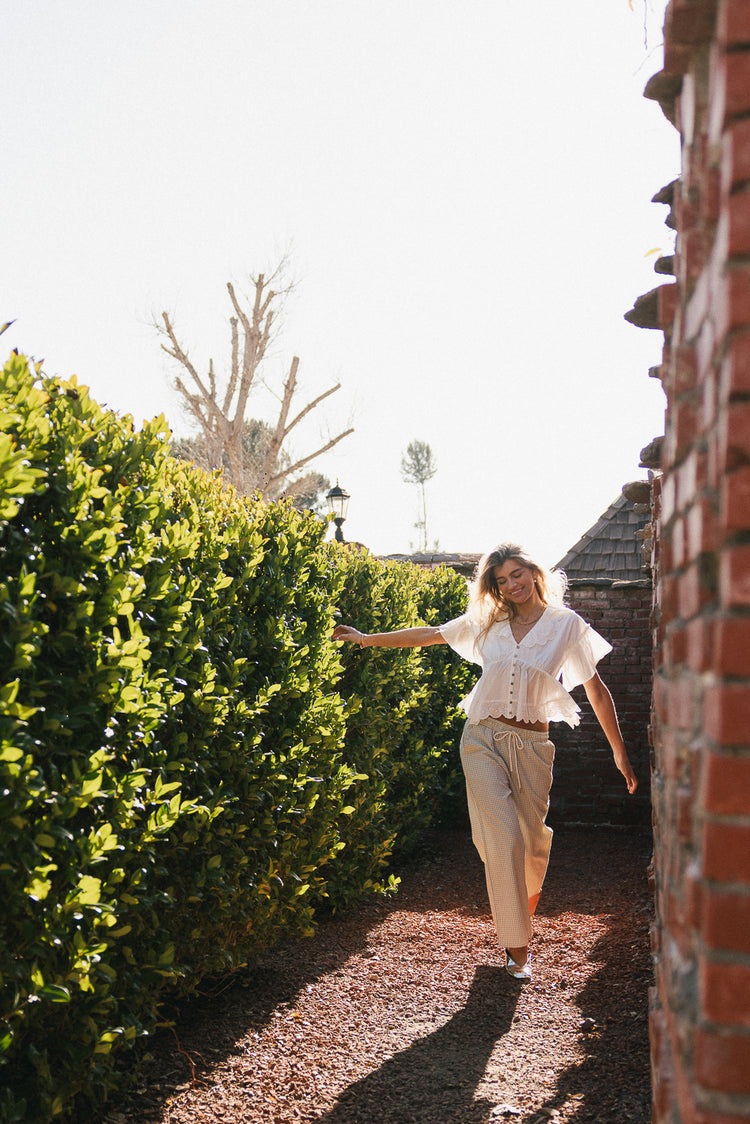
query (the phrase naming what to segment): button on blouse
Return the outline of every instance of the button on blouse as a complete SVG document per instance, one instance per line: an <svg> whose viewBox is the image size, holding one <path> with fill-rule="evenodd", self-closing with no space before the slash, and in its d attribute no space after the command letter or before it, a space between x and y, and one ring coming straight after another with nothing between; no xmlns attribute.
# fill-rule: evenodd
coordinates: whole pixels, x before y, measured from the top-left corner
<svg viewBox="0 0 750 1124"><path fill-rule="evenodd" d="M580 720L580 710L570 695L571 689L593 678L599 660L611 650L611 645L577 614L566 607L548 605L534 627L518 642L513 637L508 619L495 623L482 635L482 624L468 613L439 627L443 639L464 658L476 663L482 668L481 679L461 704L472 723L490 716L504 716L527 722L562 721L576 727Z"/></svg>

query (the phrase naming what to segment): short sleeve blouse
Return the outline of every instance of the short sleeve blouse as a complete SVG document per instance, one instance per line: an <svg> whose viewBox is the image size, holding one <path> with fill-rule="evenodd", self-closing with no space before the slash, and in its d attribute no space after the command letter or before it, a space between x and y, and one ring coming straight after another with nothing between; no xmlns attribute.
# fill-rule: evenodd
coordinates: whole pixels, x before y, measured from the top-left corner
<svg viewBox="0 0 750 1124"><path fill-rule="evenodd" d="M611 645L570 608L548 605L535 625L519 642L514 639L508 620L497 622L480 638L481 624L467 614L439 626L443 639L464 658L482 667L482 675L472 692L460 703L472 723L490 716L504 716L525 722L563 721L572 726L579 725L580 709L570 695L570 690L594 677L598 661L612 650Z"/></svg>

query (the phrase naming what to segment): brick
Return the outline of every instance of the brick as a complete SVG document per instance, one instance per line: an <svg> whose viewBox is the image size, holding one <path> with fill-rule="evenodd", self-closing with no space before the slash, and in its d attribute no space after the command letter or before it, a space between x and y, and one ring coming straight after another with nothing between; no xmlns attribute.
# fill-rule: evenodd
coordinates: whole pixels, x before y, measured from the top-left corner
<svg viewBox="0 0 750 1124"><path fill-rule="evenodd" d="M677 0L669 5L665 14L664 32L665 42L698 45L705 42L710 38L714 28L714 19L715 5L707 0L691 0L690 4L682 0Z"/></svg>
<svg viewBox="0 0 750 1124"><path fill-rule="evenodd" d="M669 666L673 669L686 662L688 655L688 629L684 628L671 630L666 639L666 655Z"/></svg>
<svg viewBox="0 0 750 1124"><path fill-rule="evenodd" d="M726 130L722 139L721 164L721 192L726 198L737 187L750 181L750 119L743 119L732 123L731 127Z"/></svg>
<svg viewBox="0 0 750 1124"><path fill-rule="evenodd" d="M686 399L675 404L671 412L671 426L674 445L673 455L676 462L681 460L689 451L695 442L699 432L699 410L697 401ZM684 505L684 496L680 493L680 505Z"/></svg>
<svg viewBox="0 0 750 1124"><path fill-rule="evenodd" d="M701 202L701 223L705 230L713 227L718 221L721 211L721 181L720 166L708 166Z"/></svg>
<svg viewBox="0 0 750 1124"><path fill-rule="evenodd" d="M750 606L750 544L726 548L721 552L719 560L719 595L722 606L729 608L740 608Z"/></svg>
<svg viewBox="0 0 750 1124"><path fill-rule="evenodd" d="M700 359L698 342L681 340L679 343L675 342L671 350L673 360L671 368L670 390L673 396L694 387L698 380L698 372L700 368Z"/></svg>
<svg viewBox="0 0 750 1124"><path fill-rule="evenodd" d="M700 929L702 914L702 904L704 883L697 870L697 863L691 863L685 873L685 885L684 889L686 914L687 923L694 932Z"/></svg>
<svg viewBox="0 0 750 1124"><path fill-rule="evenodd" d="M713 661L715 670L718 675L750 677L750 619L743 617L728 617L712 623L714 656Z"/></svg>
<svg viewBox="0 0 750 1124"><path fill-rule="evenodd" d="M701 390L701 407L699 423L701 434L705 434L708 430L712 429L717 419L719 404L719 393L718 388L719 382L716 372L712 369L707 372L703 380Z"/></svg>
<svg viewBox="0 0 750 1124"><path fill-rule="evenodd" d="M706 687L704 698L704 729L707 737L722 745L747 745L750 741L750 686L730 684L713 684Z"/></svg>
<svg viewBox="0 0 750 1124"><path fill-rule="evenodd" d="M750 253L750 196L744 193L735 193L725 202L720 225L723 229L719 237L725 240L725 252L729 257L738 256Z"/></svg>
<svg viewBox="0 0 750 1124"><path fill-rule="evenodd" d="M725 111L726 117L736 117L747 113L750 109L750 55L743 53L732 53L724 56L722 61L725 75Z"/></svg>
<svg viewBox="0 0 750 1124"><path fill-rule="evenodd" d="M676 479L674 475L669 474L661 481L661 514L662 526L669 523L673 517L676 510Z"/></svg>
<svg viewBox="0 0 750 1124"><path fill-rule="evenodd" d="M728 1026L738 1026L750 1028L750 968L739 964L708 962L703 960L699 969L699 993L704 1015L709 1021Z"/></svg>
<svg viewBox="0 0 750 1124"><path fill-rule="evenodd" d="M673 1068L669 1045L668 1029L664 1011L656 1006L657 1001L655 997L650 1001L649 1028L652 1078L653 1078L652 1124L666 1124L670 1116L670 1107L673 1096ZM650 989L655 994L656 989Z"/></svg>
<svg viewBox="0 0 750 1124"><path fill-rule="evenodd" d="M693 715L694 705L696 700L691 679L682 678L669 685L668 722L670 727L675 730L692 728L693 723Z"/></svg>
<svg viewBox="0 0 750 1124"><path fill-rule="evenodd" d="M697 337L708 314L710 298L708 273L705 269L698 278L691 294L683 310L683 336L685 340L693 340ZM729 285L726 279L723 288L722 298L728 305L729 297Z"/></svg>
<svg viewBox="0 0 750 1124"><path fill-rule="evenodd" d="M739 952L750 953L750 894L745 895L718 891L704 885L701 900L701 931L704 943L708 948L721 949Z"/></svg>
<svg viewBox="0 0 750 1124"><path fill-rule="evenodd" d="M691 671L702 672L711 669L713 664L713 647L714 631L711 622L703 618L698 618L689 622L685 632L687 643L686 661Z"/></svg>
<svg viewBox="0 0 750 1124"><path fill-rule="evenodd" d="M695 559L699 554L711 553L716 549L718 542L717 520L711 502L704 498L693 505L689 511L686 525L687 551L689 559Z"/></svg>
<svg viewBox="0 0 750 1124"><path fill-rule="evenodd" d="M693 935L688 924L684 904L676 894L671 892L663 896L662 909L662 915L664 928L670 935L672 952L676 949L680 958L689 959L691 954Z"/></svg>
<svg viewBox="0 0 750 1124"><path fill-rule="evenodd" d="M693 376L688 384L683 389L695 386L704 383L712 371L716 355L716 340L714 326L710 320L706 320L702 326L694 346L691 350L694 356L694 367Z"/></svg>
<svg viewBox="0 0 750 1124"><path fill-rule="evenodd" d="M714 437L709 443L707 458L708 462L708 482L710 489L717 494L720 487L722 477L723 469L720 464L721 458L721 451L719 445L719 441Z"/></svg>
<svg viewBox="0 0 750 1124"><path fill-rule="evenodd" d="M677 789L675 794L676 806L675 825L680 842L687 843L692 840L693 821L693 813L694 795L691 788L681 784Z"/></svg>
<svg viewBox="0 0 750 1124"><path fill-rule="evenodd" d="M659 599L661 610L661 624L664 625L668 622L674 620L676 616L677 592L677 580L670 574L666 574L662 579L659 594Z"/></svg>
<svg viewBox="0 0 750 1124"><path fill-rule="evenodd" d="M734 118L745 116L750 106L750 55L746 52L737 52L723 53L715 51L712 60L710 79L709 101L708 138L711 144L719 144L724 131L732 125Z"/></svg>
<svg viewBox="0 0 750 1124"><path fill-rule="evenodd" d="M724 57L718 48L714 47L710 54L708 99L706 124L703 130L707 137L708 142L716 149L720 148L723 133L727 127L726 114L726 71L724 65Z"/></svg>
<svg viewBox="0 0 750 1124"><path fill-rule="evenodd" d="M722 405L727 405L733 395L750 393L750 332L742 332L734 335L729 342L726 354L720 368L719 397Z"/></svg>
<svg viewBox="0 0 750 1124"><path fill-rule="evenodd" d="M658 766L666 778L678 778L682 775L685 758L685 754L681 743L671 729L666 729L659 741L659 745L657 754Z"/></svg>
<svg viewBox="0 0 750 1124"><path fill-rule="evenodd" d="M705 877L723 882L750 885L750 826L714 821L706 821L703 830L703 872Z"/></svg>
<svg viewBox="0 0 750 1124"><path fill-rule="evenodd" d="M731 402L722 409L719 428L720 450L720 467L725 472L750 463L750 403L742 401ZM747 320L750 324L750 308Z"/></svg>
<svg viewBox="0 0 750 1124"><path fill-rule="evenodd" d="M662 574L670 574L676 568L674 558L674 553L672 543L672 533L671 528L665 530L663 524L660 529L660 533L657 539L657 547L659 555L659 567ZM662 605L662 591L659 587L657 591L657 603Z"/></svg>
<svg viewBox="0 0 750 1124"><path fill-rule="evenodd" d="M724 0L719 6L717 20L717 40L723 46L736 46L750 44L750 7L745 0Z"/></svg>
<svg viewBox="0 0 750 1124"><path fill-rule="evenodd" d="M706 1093L700 1094L681 1066L679 1076L676 1083L677 1097L680 1111L679 1124L748 1124L748 1115L740 1110L739 1114L731 1113L727 1115L712 1108L702 1108L699 1101L705 1099ZM675 1119L672 1115L661 1121L652 1120L651 1124L675 1124Z"/></svg>
<svg viewBox="0 0 750 1124"><path fill-rule="evenodd" d="M695 1038L695 1076L699 1084L705 1089L732 1094L750 1094L750 1035L721 1033L698 1028Z"/></svg>
<svg viewBox="0 0 750 1124"><path fill-rule="evenodd" d="M742 531L750 528L750 466L745 466L727 474L722 483L721 494L720 518L722 531L727 532Z"/></svg>
<svg viewBox="0 0 750 1124"><path fill-rule="evenodd" d="M680 510L684 510L695 501L696 496L705 482L706 473L704 459L694 449L685 459L677 471L678 491L678 501Z"/></svg>
<svg viewBox="0 0 750 1124"><path fill-rule="evenodd" d="M695 284L705 266L709 256L710 245L707 233L702 227L680 231L680 242L679 265L676 272L682 281ZM678 389L682 382L681 373L678 366L676 370L677 378L676 385Z"/></svg>
<svg viewBox="0 0 750 1124"><path fill-rule="evenodd" d="M745 266L730 268L726 273L715 281L715 298L712 309L717 336L720 340L728 332L746 327L750 322L750 276ZM705 271L696 287L693 300L706 275Z"/></svg>
<svg viewBox="0 0 750 1124"><path fill-rule="evenodd" d="M671 530L671 542L673 557L673 565L675 569L680 569L684 567L688 560L686 527L684 518L678 516L674 521Z"/></svg>
<svg viewBox="0 0 750 1124"><path fill-rule="evenodd" d="M713 592L707 585L701 573L701 569L697 563L693 563L684 574L678 578L677 602L678 614L681 618L688 620L696 616L711 599Z"/></svg>
<svg viewBox="0 0 750 1124"><path fill-rule="evenodd" d="M696 137L696 148L690 161L689 179L685 186L685 191L675 191L675 204L672 208L680 235L680 239L686 232L692 234L699 225L699 216L701 212L698 200L702 196L704 189L706 174L705 164L701 157L703 153L702 137Z"/></svg>
<svg viewBox="0 0 750 1124"><path fill-rule="evenodd" d="M664 70L671 75L683 75L688 72L693 54L691 47L677 42L671 39L665 39L664 54Z"/></svg>
<svg viewBox="0 0 750 1124"><path fill-rule="evenodd" d="M702 800L705 810L710 813L742 816L750 813L750 754L743 756L705 752L702 759L703 771Z"/></svg>
<svg viewBox="0 0 750 1124"><path fill-rule="evenodd" d="M679 291L677 283L670 283L659 287L657 291L658 293L658 317L659 325L665 333L671 333L678 304L678 295Z"/></svg>

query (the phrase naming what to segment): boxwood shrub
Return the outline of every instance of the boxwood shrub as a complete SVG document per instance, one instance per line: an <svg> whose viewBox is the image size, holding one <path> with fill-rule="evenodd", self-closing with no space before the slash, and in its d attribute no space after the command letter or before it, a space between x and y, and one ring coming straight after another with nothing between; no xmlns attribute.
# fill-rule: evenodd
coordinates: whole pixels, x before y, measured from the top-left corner
<svg viewBox="0 0 750 1124"><path fill-rule="evenodd" d="M161 417L136 430L131 421L99 407L82 386L50 378L14 354L0 376L0 778L0 888L5 919L0 936L0 1114L5 1121L44 1122L94 1110L121 1080L130 1048L158 1024L166 995L189 992L206 976L235 971L264 946L313 933L316 911L349 907L365 895L393 889L390 854L408 849L455 788L459 700L471 672L446 649L383 651L344 649L329 640L336 613L369 631L453 617L463 610L464 583L453 574L379 562L354 548L325 544L326 521L290 506L239 497L218 480L170 457L168 428Z"/></svg>

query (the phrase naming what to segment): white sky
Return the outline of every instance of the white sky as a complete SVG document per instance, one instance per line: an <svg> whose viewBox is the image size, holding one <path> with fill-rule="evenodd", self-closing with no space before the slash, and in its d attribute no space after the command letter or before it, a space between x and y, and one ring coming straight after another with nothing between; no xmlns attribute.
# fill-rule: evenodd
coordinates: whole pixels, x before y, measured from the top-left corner
<svg viewBox="0 0 750 1124"><path fill-rule="evenodd" d="M662 0L508 0L154 0L139 4L110 0L28 0L3 7L0 320L16 319L0 342L3 357L14 347L44 361L47 373L78 377L99 401L140 421L163 411L177 434L188 432L152 322L166 308L199 365L229 360L227 279L249 292L248 277L288 257L296 284L267 374L278 386L294 354L300 355L301 404L337 380L344 385L292 447L299 455L351 422L357 430L316 466L352 494L345 535L380 553L406 552L418 542L416 489L400 480L400 457L414 437L430 443L439 471L428 485L428 535L448 551L482 551L502 540L519 541L549 565L557 561L618 495L623 483L646 475L638 466L640 449L663 430L664 395L647 370L660 361L662 334L633 328L622 319L638 295L659 284L649 250L672 252L665 207L649 200L679 172L679 137L641 90L661 64ZM273 403L260 391L249 412L269 418Z"/></svg>

